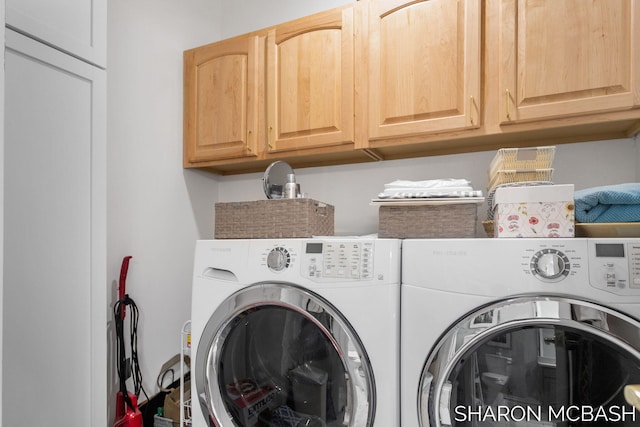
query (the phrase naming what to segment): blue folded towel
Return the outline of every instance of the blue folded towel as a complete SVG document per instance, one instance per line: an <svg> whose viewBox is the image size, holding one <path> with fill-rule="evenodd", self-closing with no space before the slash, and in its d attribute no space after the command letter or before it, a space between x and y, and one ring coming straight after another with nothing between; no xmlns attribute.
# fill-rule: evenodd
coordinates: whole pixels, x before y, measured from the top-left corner
<svg viewBox="0 0 640 427"><path fill-rule="evenodd" d="M621 184L597 187L576 191L574 195L575 209L575 217L576 221L584 223L640 222L640 183L627 183Z"/></svg>

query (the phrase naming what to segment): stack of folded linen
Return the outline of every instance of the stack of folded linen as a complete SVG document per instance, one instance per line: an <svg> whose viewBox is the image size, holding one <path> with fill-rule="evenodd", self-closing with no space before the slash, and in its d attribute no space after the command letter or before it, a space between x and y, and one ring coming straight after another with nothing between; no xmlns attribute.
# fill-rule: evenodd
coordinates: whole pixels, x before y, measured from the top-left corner
<svg viewBox="0 0 640 427"><path fill-rule="evenodd" d="M577 191L574 194L575 210L575 218L577 222L584 223L619 223L640 222L640 183L625 183L621 184L595 187Z"/></svg>
<svg viewBox="0 0 640 427"><path fill-rule="evenodd" d="M397 180L384 185L384 191L378 194L378 200L374 199L372 202L399 200L405 200L409 199L415 201L418 199L449 199L454 198L475 199L482 198L482 191L474 190L471 186L470 180L462 179L445 178L447 179L439 179L419 181Z"/></svg>

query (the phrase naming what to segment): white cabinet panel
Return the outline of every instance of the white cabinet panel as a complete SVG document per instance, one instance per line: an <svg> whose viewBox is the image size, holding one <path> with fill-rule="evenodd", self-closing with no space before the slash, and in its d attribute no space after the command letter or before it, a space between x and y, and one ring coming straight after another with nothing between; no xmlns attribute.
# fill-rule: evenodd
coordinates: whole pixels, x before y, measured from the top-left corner
<svg viewBox="0 0 640 427"><path fill-rule="evenodd" d="M10 28L51 45L66 52L102 67L106 67L106 30L107 8L106 0L6 0L6 25Z"/></svg>
<svg viewBox="0 0 640 427"><path fill-rule="evenodd" d="M106 72L9 30L6 34L5 69L4 261L3 336L3 424L9 426L31 426L56 424L56 419L68 426L79 427L106 425L107 288L106 277Z"/></svg>

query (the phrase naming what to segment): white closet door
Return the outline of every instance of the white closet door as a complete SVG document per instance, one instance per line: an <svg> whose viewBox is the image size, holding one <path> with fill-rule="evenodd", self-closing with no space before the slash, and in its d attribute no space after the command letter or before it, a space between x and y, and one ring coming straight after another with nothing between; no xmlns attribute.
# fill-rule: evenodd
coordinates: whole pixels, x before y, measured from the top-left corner
<svg viewBox="0 0 640 427"><path fill-rule="evenodd" d="M102 67L106 67L106 42L107 0L66 0L62 1L42 0L6 0L6 25L10 28L36 39L42 40L54 47Z"/></svg>
<svg viewBox="0 0 640 427"><path fill-rule="evenodd" d="M3 426L29 426L64 425L72 427L103 426L109 422L106 410L107 320L106 243L106 75L104 71L9 30L6 34L5 68L4 274L3 323Z"/></svg>

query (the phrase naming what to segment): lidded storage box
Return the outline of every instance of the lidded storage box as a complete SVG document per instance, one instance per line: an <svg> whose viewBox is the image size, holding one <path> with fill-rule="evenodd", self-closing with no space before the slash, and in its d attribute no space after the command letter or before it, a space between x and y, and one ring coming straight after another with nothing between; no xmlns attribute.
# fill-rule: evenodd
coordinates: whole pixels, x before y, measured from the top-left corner
<svg viewBox="0 0 640 427"><path fill-rule="evenodd" d="M554 185L519 187L502 187L496 189L494 200L494 237L574 237L575 233L574 218L574 184Z"/></svg>
<svg viewBox="0 0 640 427"><path fill-rule="evenodd" d="M334 236L334 206L307 198L295 198L293 199L275 199L241 202L215 203L215 224L214 237L218 239L247 238L305 238L315 236Z"/></svg>

